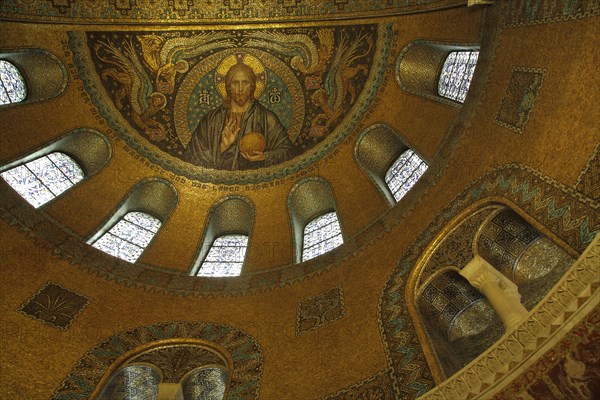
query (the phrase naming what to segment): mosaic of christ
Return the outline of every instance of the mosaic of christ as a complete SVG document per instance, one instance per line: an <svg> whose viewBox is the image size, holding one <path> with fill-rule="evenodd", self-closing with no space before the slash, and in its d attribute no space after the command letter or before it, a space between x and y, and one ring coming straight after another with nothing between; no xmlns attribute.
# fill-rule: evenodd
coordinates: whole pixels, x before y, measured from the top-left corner
<svg viewBox="0 0 600 400"><path fill-rule="evenodd" d="M87 32L86 39L97 75L113 105L133 129L159 149L190 164L215 170L247 170L268 167L285 162L311 149L329 136L344 119L358 99L367 83L374 57L378 31L376 25L339 27L232 31L139 33Z"/></svg>

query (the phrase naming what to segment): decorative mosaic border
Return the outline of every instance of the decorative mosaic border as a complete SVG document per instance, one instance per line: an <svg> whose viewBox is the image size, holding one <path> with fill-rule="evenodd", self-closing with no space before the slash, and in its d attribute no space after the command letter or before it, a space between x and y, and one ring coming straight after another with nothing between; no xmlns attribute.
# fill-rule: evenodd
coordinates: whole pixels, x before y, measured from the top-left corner
<svg viewBox="0 0 600 400"><path fill-rule="evenodd" d="M140 327L114 335L87 352L76 364L51 398L55 400L82 400L90 398L102 378L111 365L126 353L130 351L153 342L158 342L170 339L199 339L217 344L226 350L234 363L231 369L230 388L227 396L227 400L242 400L259 399L259 386L263 365L262 351L256 340L246 333L229 326L213 323L191 322L174 322Z"/></svg>
<svg viewBox="0 0 600 400"><path fill-rule="evenodd" d="M580 312L585 312L584 307L589 300L593 307L597 307L600 297L597 290L600 285L600 238L596 238L582 256L569 270L549 295L533 309L528 319L520 324L518 328L505 335L494 346L456 374L428 393L423 398L437 400L469 399L484 396L489 399L493 392L509 382L512 373L525 363L543 355L545 345L551 342L556 332L565 327L571 316Z"/></svg>
<svg viewBox="0 0 600 400"><path fill-rule="evenodd" d="M546 24L578 19L593 17L600 15L600 3L596 0L580 0L576 8L573 1L553 0L513 0L509 1L501 1L501 12L502 16L501 23L504 28L513 28L539 24Z"/></svg>
<svg viewBox="0 0 600 400"><path fill-rule="evenodd" d="M16 311L25 316L32 318L49 326L63 330L67 330L72 324L78 315L91 303L92 299L64 287L57 283L48 281L20 306ZM36 315L25 312L24 308L39 295L50 285L57 286L62 289L85 300L85 301L75 313L71 314L69 322L64 326L60 326L53 323ZM59 312L60 308L64 308L64 302L60 303L46 304L49 311Z"/></svg>
<svg viewBox="0 0 600 400"><path fill-rule="evenodd" d="M200 0L174 1L163 0L148 2L137 0L100 0L83 2L72 0L35 0L31 1L19 0L3 0L0 4L0 18L18 20L71 23L75 22L122 23L150 23L170 25L179 23L194 24L210 23L229 24L237 24L241 19L245 22L266 22L314 20L318 18L343 19L372 16L390 16L437 10L464 5L465 0L384 0L362 1L339 0L313 1L291 0L237 0L219 0L208 3Z"/></svg>
<svg viewBox="0 0 600 400"><path fill-rule="evenodd" d="M388 370L375 374L375 375L349 387L324 397L322 400L396 400L393 393Z"/></svg>
<svg viewBox="0 0 600 400"><path fill-rule="evenodd" d="M552 387L557 384L552 375L553 369L566 360L566 359L572 352L577 351L578 347L589 339L595 337L599 334L598 329L600 321L600 310L596 309L590 312L561 339L554 341L553 347L524 371L517 372L518 376L510 382L511 383L492 398L495 400L509 400L518 399L520 394L526 392L534 387L538 383L545 384L550 381ZM562 393L554 398L568 398L569 394L565 393ZM529 392L529 395L535 399L538 394ZM587 380L588 387L593 380ZM587 342L591 348L595 344ZM594 367L588 369L589 365L586 365L587 372ZM597 344L595 355L598 354ZM576 314L584 314L579 311ZM552 390L553 394L557 393ZM580 359L576 361L584 361Z"/></svg>
<svg viewBox="0 0 600 400"><path fill-rule="evenodd" d="M600 200L600 142L596 147L592 156L588 160L584 168L578 178L574 187L578 191L595 200Z"/></svg>
<svg viewBox="0 0 600 400"><path fill-rule="evenodd" d="M597 210L600 205L598 202L591 204L589 200L577 192L529 168L517 165L508 165L494 170L473 182L458 197L442 210L420 236L407 250L404 257L393 272L382 294L379 306L379 325L384 342L396 396L403 398L412 398L422 395L433 387L434 383L418 340L414 325L404 304L407 275L423 252L442 229L462 210L483 199L504 199L520 208L527 214L581 254L600 230L600 214Z"/></svg>
<svg viewBox="0 0 600 400"><path fill-rule="evenodd" d="M222 171L198 167L171 156L159 150L152 149L152 145L143 139L138 139L136 134L129 133L132 129L105 99L104 90L96 82L96 72L91 68L90 55L85 43L85 32L68 31L68 41L79 76L92 102L109 125L128 145L150 161L176 174L195 180L219 184L239 185L263 182L280 179L309 166L318 161L346 138L354 129L369 109L383 80L392 46L393 40L393 33L392 24L379 24L378 31L377 48L375 52L372 70L363 90L348 114L336 129L325 141L306 153L297 157L291 161L281 165L249 171Z"/></svg>
<svg viewBox="0 0 600 400"><path fill-rule="evenodd" d="M530 68L518 66L513 67L513 68L507 84L507 86L504 97L503 97L493 122L500 126L510 130L516 133L522 134L528 121L542 86L545 75L547 71L545 68ZM521 127L518 127L505 122L498 119L499 114L504 104L507 99L508 92L511 82L513 76L515 72L529 72L534 73L541 74L542 77L540 82L540 86L536 92L531 107L527 111L527 115ZM520 102L523 99L519 99Z"/></svg>

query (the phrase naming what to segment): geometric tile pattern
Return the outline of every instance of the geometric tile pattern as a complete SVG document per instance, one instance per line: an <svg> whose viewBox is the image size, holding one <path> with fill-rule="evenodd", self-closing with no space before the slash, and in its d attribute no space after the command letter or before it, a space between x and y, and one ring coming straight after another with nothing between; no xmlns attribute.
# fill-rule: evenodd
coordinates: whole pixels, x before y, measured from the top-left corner
<svg viewBox="0 0 600 400"><path fill-rule="evenodd" d="M343 299L342 286L330 289L315 296L301 301L298 305L297 312L297 316L296 335L309 331L328 324L343 317L345 313Z"/></svg>
<svg viewBox="0 0 600 400"><path fill-rule="evenodd" d="M514 279L514 270L517 266L517 261L530 244L542 237L540 233L511 210L503 210L495 215L482 227L477 243L477 247L478 253L488 262L510 279Z"/></svg>
<svg viewBox="0 0 600 400"><path fill-rule="evenodd" d="M233 362L228 395L228 399L250 400L258 398L258 392L263 363L262 352L257 342L249 335L232 327L213 323L191 322L175 322L158 324L137 328L117 334L108 338L90 350L79 360L54 394L52 400L80 400L89 399L107 370L113 363L129 351L154 342L159 346L161 341L169 339L199 339L213 343L222 348L231 356Z"/></svg>
<svg viewBox="0 0 600 400"><path fill-rule="evenodd" d="M78 294L55 283L49 282L36 292L34 296L24 303L17 311L40 321L54 327L65 330L73 321L76 316L88 305L91 300L84 296Z"/></svg>
<svg viewBox="0 0 600 400"><path fill-rule="evenodd" d="M598 144L595 149L593 156L589 159L579 177L575 186L576 190L582 193L588 197L596 201L600 201L600 144Z"/></svg>
<svg viewBox="0 0 600 400"><path fill-rule="evenodd" d="M459 212L479 200L492 197L501 197L516 205L528 215L557 236L579 253L583 252L600 230L600 214L597 210L600 206L597 202L592 202L575 191L527 167L512 164L497 168L479 178L471 184L436 216L432 222L404 253L403 257L391 275L383 291L379 308L379 324L383 339L395 396L404 399L412 399L424 394L435 386L417 336L416 330L408 311L404 305L407 275L433 239Z"/></svg>
<svg viewBox="0 0 600 400"><path fill-rule="evenodd" d="M398 399L394 395L389 375L389 372L381 372L354 385L322 398L322 400L394 400Z"/></svg>
<svg viewBox="0 0 600 400"><path fill-rule="evenodd" d="M466 279L459 275L457 271L452 270L441 273L436 276L426 285L418 299L419 310L423 318L431 321L439 332L445 334L446 338L451 339L450 331L454 321L459 315L462 312L477 302L484 301L484 297L480 294L478 290L471 286Z"/></svg>
<svg viewBox="0 0 600 400"><path fill-rule="evenodd" d="M533 108L543 81L545 70L519 67L514 67L502 102L494 121L499 125L518 133L522 133L525 126L529 118L530 113Z"/></svg>
<svg viewBox="0 0 600 400"><path fill-rule="evenodd" d="M502 25L507 28L513 28L523 26L538 24L544 24L576 19L587 18L600 15L600 3L596 0L579 0L575 1L553 0L513 0L509 1L501 1Z"/></svg>

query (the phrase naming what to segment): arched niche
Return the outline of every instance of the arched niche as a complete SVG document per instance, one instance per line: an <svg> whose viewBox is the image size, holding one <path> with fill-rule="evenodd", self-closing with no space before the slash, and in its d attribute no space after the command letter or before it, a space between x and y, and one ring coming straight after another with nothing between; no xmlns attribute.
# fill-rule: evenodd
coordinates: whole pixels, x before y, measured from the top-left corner
<svg viewBox="0 0 600 400"><path fill-rule="evenodd" d="M6 60L16 67L24 79L27 92L25 99L21 102L0 105L1 108L33 103L52 99L62 94L67 86L69 79L68 73L63 63L58 57L46 50L37 48L30 49L0 49L0 60Z"/></svg>
<svg viewBox="0 0 600 400"><path fill-rule="evenodd" d="M103 134L91 129L81 128L69 132L52 142L42 145L41 147L0 166L0 172L7 183L31 204L37 208L65 194L72 188L95 174L109 163L111 156L111 147L109 141Z"/></svg>
<svg viewBox="0 0 600 400"><path fill-rule="evenodd" d="M298 263L302 261L302 256L304 229L307 224L322 215L335 211L337 216L335 198L331 187L328 181L320 177L307 177L296 183L292 188L288 196L288 212L292 228L292 232L294 256L294 262ZM343 223L339 221L340 226ZM343 228L341 230L343 235Z"/></svg>
<svg viewBox="0 0 600 400"><path fill-rule="evenodd" d="M139 213L146 214L157 221L162 225L167 221L177 204L178 200L178 195L176 190L172 183L162 178L148 178L136 184L125 196L117 207L111 214L87 240L88 244L93 245L98 241L125 217L134 213Z"/></svg>
<svg viewBox="0 0 600 400"><path fill-rule="evenodd" d="M112 148L108 139L101 133L95 130L88 128L79 128L66 133L57 139L42 145L37 149L32 151L27 154L5 164L0 167L1 172L48 154L55 152L65 153L76 161L83 170L86 179L93 175L106 166L112 157Z"/></svg>
<svg viewBox="0 0 600 400"><path fill-rule="evenodd" d="M160 390L168 396L193 392L209 375L223 380L223 399L257 399L263 360L262 352L259 345L251 336L230 326L205 322L175 322L140 327L111 336L90 350L78 361L52 397L57 400L78 399L88 399L105 400L105 395L116 377L122 376L122 371L132 366L136 367L151 385L157 382Z"/></svg>
<svg viewBox="0 0 600 400"><path fill-rule="evenodd" d="M213 205L209 211L205 225L205 231L194 263L190 271L190 275L197 275L211 247L216 239L224 235L234 234L243 235L250 239L254 222L254 206L250 200L242 196L232 195L221 199ZM248 254L247 248L246 255Z"/></svg>
<svg viewBox="0 0 600 400"><path fill-rule="evenodd" d="M405 92L444 104L459 108L462 106L462 103L451 100L440 95L438 91L438 85L443 66L446 59L450 53L458 51L475 51L479 49L479 45L475 43L468 44L462 43L446 43L419 39L409 42L407 45L400 53L395 64L396 80L400 88Z"/></svg>
<svg viewBox="0 0 600 400"><path fill-rule="evenodd" d="M409 150L415 150L409 147L399 133L386 124L376 124L366 129L359 137L355 145L354 151L355 159L358 164L371 180L386 200L389 206L395 205L397 201L389 186L386 182L386 175L390 169L402 154ZM423 157L419 156L422 161Z"/></svg>
<svg viewBox="0 0 600 400"><path fill-rule="evenodd" d="M449 222L431 242L411 272L407 282L406 301L425 355L434 377L439 383L453 375L489 348L506 333L508 328L502 312L479 286L463 273L476 257L481 257L493 266L493 274L506 277L498 280L496 285L505 289L517 289L524 315L546 294L573 262L574 258L568 254L574 250L563 248L564 244L519 209L495 199L480 202L464 211ZM537 268L548 260L553 261L540 272Z"/></svg>

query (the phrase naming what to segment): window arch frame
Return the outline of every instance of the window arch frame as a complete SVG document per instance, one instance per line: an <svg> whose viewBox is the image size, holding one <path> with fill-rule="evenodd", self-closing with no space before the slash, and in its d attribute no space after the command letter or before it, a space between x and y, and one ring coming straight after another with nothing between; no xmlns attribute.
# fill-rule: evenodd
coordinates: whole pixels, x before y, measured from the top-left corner
<svg viewBox="0 0 600 400"><path fill-rule="evenodd" d="M17 107L39 102L47 101L63 95L70 81L70 76L62 60L50 51L40 48L18 48L14 49L0 49L0 60L4 60L9 62L17 68L23 78L27 93L26 98L19 102L4 104L0 104L0 108Z"/></svg>
<svg viewBox="0 0 600 400"><path fill-rule="evenodd" d="M402 91L455 108L461 108L464 104L439 95L438 84L444 63L451 52L460 51L480 51L480 43L472 43L443 42L421 39L416 39L408 43L400 52L398 56L394 67L396 82ZM473 81L472 79L470 87L472 87Z"/></svg>
<svg viewBox="0 0 600 400"><path fill-rule="evenodd" d="M197 250L188 274L192 276L204 278L211 278L214 276L203 275L199 275L205 261L215 241L220 237L228 235L242 235L247 236L248 241L240 271L238 276L243 273L244 267L248 260L251 248L251 242L255 216L255 209L254 205L248 198L238 195L231 195L222 198L213 204L206 217L202 235L197 245Z"/></svg>
<svg viewBox="0 0 600 400"><path fill-rule="evenodd" d="M44 144L36 149L18 157L0 167L0 174L26 164L53 153L61 153L66 155L74 161L83 172L83 178L78 182L46 202L36 207L28 201L29 204L39 209L65 196L77 187L81 186L87 181L107 166L112 157L112 147L107 137L101 133L95 130L87 128L79 128L68 132L55 140ZM9 183L2 179L11 189L16 191Z"/></svg>
<svg viewBox="0 0 600 400"><path fill-rule="evenodd" d="M292 244L293 263L300 263L304 262L302 257L304 242L304 229L307 224L318 217L332 211L335 212L340 228L342 239L342 246L347 240L345 235L343 222L339 215L333 190L329 182L322 177L310 176L300 180L293 186L288 195L288 211L292 233ZM335 248L314 258L315 259L331 252L336 249Z"/></svg>
<svg viewBox="0 0 600 400"><path fill-rule="evenodd" d="M393 194L385 179L387 173L403 153L409 150L413 151L419 158L423 162L429 167L431 162L413 147L403 135L387 124L379 123L370 126L361 133L354 146L354 160L385 199L389 208L393 207L398 203ZM422 175L413 187L424 177Z"/></svg>
<svg viewBox="0 0 600 400"><path fill-rule="evenodd" d="M140 212L145 213L159 220L161 224L159 228L137 258L132 264L138 263L143 257L150 247L152 243L156 240L160 232L169 219L178 203L178 194L173 184L165 178L155 177L153 178L147 178L135 184L129 192L124 197L120 203L111 213L93 232L86 240L86 243L99 251L123 261L130 262L126 260L108 253L92 245L96 242L108 232L130 212ZM154 196L148 196L149 191ZM157 199L161 199L160 203Z"/></svg>

